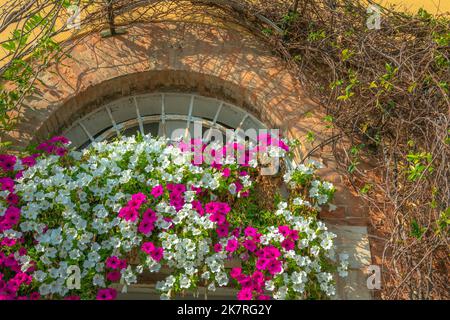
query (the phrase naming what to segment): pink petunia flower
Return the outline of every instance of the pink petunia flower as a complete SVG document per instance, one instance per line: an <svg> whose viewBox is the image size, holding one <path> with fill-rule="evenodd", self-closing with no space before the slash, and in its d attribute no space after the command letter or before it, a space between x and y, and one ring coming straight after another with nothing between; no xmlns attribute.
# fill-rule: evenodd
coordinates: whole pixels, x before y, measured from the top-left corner
<svg viewBox="0 0 450 320"><path fill-rule="evenodd" d="M236 268L232 268L230 272L230 276L234 279L237 279L242 273L242 268L240 268L234 267Z"/></svg>
<svg viewBox="0 0 450 320"><path fill-rule="evenodd" d="M233 252L237 250L239 246L239 244L237 240L235 239L232 239L228 240L228 241L225 249L229 252Z"/></svg>
<svg viewBox="0 0 450 320"><path fill-rule="evenodd" d="M120 260L119 258L115 256L110 256L112 257L107 258L106 263L106 267L112 269L118 269L120 265Z"/></svg>
<svg viewBox="0 0 450 320"><path fill-rule="evenodd" d="M214 246L214 251L217 253L222 251L222 245L220 243L216 243Z"/></svg>
<svg viewBox="0 0 450 320"><path fill-rule="evenodd" d="M289 250L294 250L295 248L295 242L290 239L286 239L281 242L281 246L286 250L291 251Z"/></svg>
<svg viewBox="0 0 450 320"><path fill-rule="evenodd" d="M227 167L223 169L222 172L222 176L225 177L229 177L231 173L231 169Z"/></svg>
<svg viewBox="0 0 450 320"><path fill-rule="evenodd" d="M259 258L256 262L256 268L259 270L266 270L269 260L266 258L263 257Z"/></svg>
<svg viewBox="0 0 450 320"><path fill-rule="evenodd" d="M147 236L153 231L154 227L154 225L152 221L143 219L145 220L142 220L138 227L138 232L139 232Z"/></svg>
<svg viewBox="0 0 450 320"><path fill-rule="evenodd" d="M153 187L151 191L151 195L155 198L157 198L161 196L162 194L163 196L164 190L163 186L159 185L158 185L154 187Z"/></svg>
<svg viewBox="0 0 450 320"><path fill-rule="evenodd" d="M273 259L275 260L270 260L267 265L267 269L271 275L274 275L280 273L282 270L282 265L281 261L277 260Z"/></svg>
<svg viewBox="0 0 450 320"><path fill-rule="evenodd" d="M96 299L99 300L114 300L117 296L117 292L116 290L111 288L106 288L108 289L101 289L98 291Z"/></svg>
<svg viewBox="0 0 450 320"><path fill-rule="evenodd" d="M1 243L2 246L12 247L13 246L16 244L16 240L15 239L5 238L4 238Z"/></svg>
<svg viewBox="0 0 450 320"><path fill-rule="evenodd" d="M248 240L244 240L242 244L245 248L251 252L252 252L256 251L257 247L255 242L252 240L246 239Z"/></svg>
<svg viewBox="0 0 450 320"><path fill-rule="evenodd" d="M157 249L156 247L150 255L154 260L158 262L163 258L164 252L164 251L162 247L158 247Z"/></svg>
<svg viewBox="0 0 450 320"><path fill-rule="evenodd" d="M0 177L0 188L1 190L5 190L11 192L15 191L14 190L14 186L15 186L14 180L9 177Z"/></svg>
<svg viewBox="0 0 450 320"><path fill-rule="evenodd" d="M0 154L0 168L7 172L9 171L13 171L14 169L14 167L17 161L17 158L14 156L10 155Z"/></svg>
<svg viewBox="0 0 450 320"><path fill-rule="evenodd" d="M112 281L110 282L115 282L120 280L121 276L121 273L118 271L112 271L107 274L107 280Z"/></svg>
<svg viewBox="0 0 450 320"><path fill-rule="evenodd" d="M228 227L227 225L223 224L221 226L220 224L216 230L216 232L219 238L227 237L229 232Z"/></svg>
<svg viewBox="0 0 450 320"><path fill-rule="evenodd" d="M139 215L139 212L134 207L130 207L126 206L126 207L121 208L119 212L119 217L122 218L127 221L132 221L132 222L136 221Z"/></svg>
<svg viewBox="0 0 450 320"><path fill-rule="evenodd" d="M153 243L151 242L146 242L142 244L141 249L144 252L149 255L155 250L155 247Z"/></svg>
<svg viewBox="0 0 450 320"><path fill-rule="evenodd" d="M243 288L238 292L237 297L238 300L252 300L253 296L252 290L249 288Z"/></svg>
<svg viewBox="0 0 450 320"><path fill-rule="evenodd" d="M6 198L7 201L9 205L15 206L18 205L19 201L19 197L15 194L14 193L10 193Z"/></svg>
<svg viewBox="0 0 450 320"><path fill-rule="evenodd" d="M258 231L257 229L250 226L249 226L244 229L244 235L247 237L255 237L257 235Z"/></svg>

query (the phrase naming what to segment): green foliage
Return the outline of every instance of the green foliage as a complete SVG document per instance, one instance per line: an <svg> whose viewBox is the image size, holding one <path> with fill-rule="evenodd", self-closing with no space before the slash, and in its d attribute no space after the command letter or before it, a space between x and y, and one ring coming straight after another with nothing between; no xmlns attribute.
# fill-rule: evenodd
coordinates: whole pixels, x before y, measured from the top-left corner
<svg viewBox="0 0 450 320"><path fill-rule="evenodd" d="M308 35L308 41L313 42L322 40L326 38L326 31L324 30L319 30L317 31L310 31Z"/></svg>
<svg viewBox="0 0 450 320"><path fill-rule="evenodd" d="M427 229L419 225L419 224L414 218L411 222L411 226L410 235L420 240L423 236L426 230Z"/></svg>
<svg viewBox="0 0 450 320"><path fill-rule="evenodd" d="M360 191L362 194L366 194L369 193L370 189L371 191L373 187L373 185L369 183L366 183L360 190Z"/></svg>
<svg viewBox="0 0 450 320"><path fill-rule="evenodd" d="M435 169L431 166L432 162L432 155L426 152L422 152L416 153L410 152L406 157L408 164L407 172L409 181L416 181L422 178L422 177L426 172L431 173Z"/></svg>
<svg viewBox="0 0 450 320"><path fill-rule="evenodd" d="M348 172L352 174L357 168L357 167L360 163L360 154L361 150L365 147L365 144L359 144L357 145L353 145L350 149L350 156L351 162L347 169Z"/></svg>
<svg viewBox="0 0 450 320"><path fill-rule="evenodd" d="M35 66L42 66L49 62L50 57L57 58L53 55L60 51L60 47L49 35L54 31L53 26L50 22L55 16L56 12L50 12L44 19L41 14L37 13L30 17L25 24L22 30L16 29L11 32L9 39L2 44L2 48L6 50L10 56L14 58L7 63L6 67L0 75L0 83L7 81L9 83L8 87L0 86L0 130L11 130L16 120L9 113L16 109L21 100L24 96L33 92L35 88L36 70ZM21 55L16 59L17 54L30 48L32 48L31 52L25 57ZM35 33L40 34L36 39L30 36Z"/></svg>
<svg viewBox="0 0 450 320"><path fill-rule="evenodd" d="M264 28L263 30L262 28L262 33L266 35L267 36L269 36L273 34L273 30L270 28Z"/></svg>
<svg viewBox="0 0 450 320"><path fill-rule="evenodd" d="M438 219L436 223L436 234L441 234L445 237L449 237L450 227L450 208L449 206L446 210L441 212Z"/></svg>
<svg viewBox="0 0 450 320"><path fill-rule="evenodd" d="M344 60L344 62L350 59L354 54L354 52L352 50L348 49L343 49L341 53L341 58L343 62Z"/></svg>
<svg viewBox="0 0 450 320"><path fill-rule="evenodd" d="M294 12L290 11L289 13L285 14L282 18L282 20L283 24L288 25L294 22L298 19L299 15L299 13L298 12Z"/></svg>
<svg viewBox="0 0 450 320"><path fill-rule="evenodd" d="M315 136L314 132L310 131L309 130L306 136L306 140L311 143L315 141Z"/></svg>
<svg viewBox="0 0 450 320"><path fill-rule="evenodd" d="M326 115L323 119L323 120L326 124L326 128L329 129L334 127L333 124L334 119L333 116L329 115Z"/></svg>
<svg viewBox="0 0 450 320"><path fill-rule="evenodd" d="M357 74L352 69L348 69L348 83L344 90L342 90L342 95L338 96L336 100L344 101L349 100L355 93L351 90L356 86L360 83L359 82Z"/></svg>

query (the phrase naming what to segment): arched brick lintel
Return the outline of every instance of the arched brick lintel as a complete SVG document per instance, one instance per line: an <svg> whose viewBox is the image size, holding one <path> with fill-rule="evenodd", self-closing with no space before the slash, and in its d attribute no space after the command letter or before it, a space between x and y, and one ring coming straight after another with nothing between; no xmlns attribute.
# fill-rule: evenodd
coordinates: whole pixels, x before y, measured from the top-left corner
<svg viewBox="0 0 450 320"><path fill-rule="evenodd" d="M81 41L70 44L69 57L45 70L40 76L40 82L36 92L26 99L20 112L16 129L3 135L2 140L12 141L15 148L20 149L32 142L38 142L52 135L60 133L74 121L105 102L132 94L165 90L186 91L223 100L245 109L271 127L281 129L288 138L301 138L310 132L316 133L318 143L326 137L321 109L308 98L298 80L292 75L284 62L253 36L226 29L191 24L188 29L181 24L163 23L144 23L129 26L125 35L105 39L93 33ZM304 155L311 146L302 147L298 155Z"/></svg>

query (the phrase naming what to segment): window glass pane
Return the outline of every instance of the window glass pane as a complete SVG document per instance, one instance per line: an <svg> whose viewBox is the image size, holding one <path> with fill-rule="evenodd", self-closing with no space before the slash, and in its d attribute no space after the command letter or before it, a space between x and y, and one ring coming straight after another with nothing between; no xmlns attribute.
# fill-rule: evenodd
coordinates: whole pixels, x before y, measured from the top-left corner
<svg viewBox="0 0 450 320"><path fill-rule="evenodd" d="M136 110L133 99L131 98L124 98L126 99L121 99L113 103L108 105L110 108L112 115L114 119L117 124L127 121L131 119L136 119L137 117Z"/></svg>
<svg viewBox="0 0 450 320"><path fill-rule="evenodd" d="M191 97L191 95L181 94L165 94L164 105L165 114L171 114L188 115Z"/></svg>
<svg viewBox="0 0 450 320"><path fill-rule="evenodd" d="M196 96L194 102L193 113L191 114L195 117L211 120L211 122L214 118L219 107L220 103L220 102L214 99Z"/></svg>
<svg viewBox="0 0 450 320"><path fill-rule="evenodd" d="M136 101L138 105L141 117L152 115L159 115L161 114L162 106L162 98L160 94L156 95L137 96Z"/></svg>
<svg viewBox="0 0 450 320"><path fill-rule="evenodd" d="M94 137L98 136L101 132L105 131L105 129L111 127L112 123L107 111L103 108L88 116L81 121L90 134Z"/></svg>
<svg viewBox="0 0 450 320"><path fill-rule="evenodd" d="M245 112L236 108L232 108L230 105L224 104L218 117L217 122L222 124L230 128L237 128L241 122L245 114Z"/></svg>

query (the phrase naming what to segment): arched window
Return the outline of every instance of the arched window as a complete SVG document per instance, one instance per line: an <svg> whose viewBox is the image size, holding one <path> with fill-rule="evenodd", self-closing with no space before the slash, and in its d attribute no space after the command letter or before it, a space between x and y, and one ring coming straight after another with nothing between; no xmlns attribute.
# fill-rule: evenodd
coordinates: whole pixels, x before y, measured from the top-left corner
<svg viewBox="0 0 450 320"><path fill-rule="evenodd" d="M132 135L138 133L171 137L174 130L181 129L189 130L192 136L194 122L201 123L203 133L209 128L214 128L223 132L227 129L236 129L243 132L249 129L267 129L264 124L246 111L238 107L223 101L194 94L178 93L152 93L122 98L99 108L77 121L63 133L67 137L71 140L74 146L78 148L83 148L95 141L109 140L118 135Z"/></svg>

